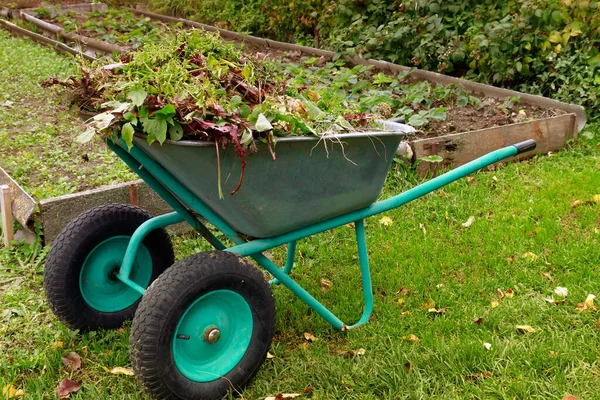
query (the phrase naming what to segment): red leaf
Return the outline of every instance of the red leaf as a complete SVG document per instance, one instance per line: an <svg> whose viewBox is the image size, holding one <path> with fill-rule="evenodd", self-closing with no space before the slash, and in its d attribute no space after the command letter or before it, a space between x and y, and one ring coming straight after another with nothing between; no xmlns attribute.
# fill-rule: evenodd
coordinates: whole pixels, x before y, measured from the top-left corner
<svg viewBox="0 0 600 400"><path fill-rule="evenodd" d="M71 395L69 394L77 391L81 388L80 387L76 382L69 379L65 378L60 383L57 389L57 392L60 398L67 398Z"/></svg>
<svg viewBox="0 0 600 400"><path fill-rule="evenodd" d="M76 353L75 352L71 352L62 357L62 361L65 366L68 370L74 371L78 370L81 366L81 360L80 356Z"/></svg>

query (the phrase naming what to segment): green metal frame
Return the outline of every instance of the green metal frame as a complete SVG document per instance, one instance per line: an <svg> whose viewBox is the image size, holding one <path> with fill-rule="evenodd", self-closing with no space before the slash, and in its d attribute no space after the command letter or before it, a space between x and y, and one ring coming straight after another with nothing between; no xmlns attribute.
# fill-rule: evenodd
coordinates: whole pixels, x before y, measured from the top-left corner
<svg viewBox="0 0 600 400"><path fill-rule="evenodd" d="M138 228L132 237L117 278L140 293L146 290L130 280L129 275L139 247L146 235L154 229L186 221L204 237L215 249L228 251L243 256L249 256L268 271L274 278L271 283L284 285L334 327L339 330L353 329L366 323L371 315L373 304L373 298L364 226L364 219L399 207L481 169L507 158L517 155L521 150L516 144L497 150L393 197L373 204L365 208L344 214L312 225L270 238L247 241L236 232L218 215L211 210L186 187L180 183L151 157L135 146L128 150L125 144L119 139L107 141L108 146L164 200L173 208L174 212L148 220ZM354 325L348 325L344 323L289 276L293 266L297 240L344 225L349 223L354 223L358 250L360 270L363 285L364 309L361 317ZM286 265L281 269L261 253L284 244L288 245ZM199 216L206 220L236 245L228 248L210 232L208 228L199 220Z"/></svg>

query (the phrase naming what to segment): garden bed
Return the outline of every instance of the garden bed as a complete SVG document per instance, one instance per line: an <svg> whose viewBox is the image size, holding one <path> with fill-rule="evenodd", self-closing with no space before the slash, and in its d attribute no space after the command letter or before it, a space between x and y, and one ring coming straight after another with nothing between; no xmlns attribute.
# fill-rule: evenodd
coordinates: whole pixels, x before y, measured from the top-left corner
<svg viewBox="0 0 600 400"><path fill-rule="evenodd" d="M585 125L585 113L581 107L566 104L544 98L492 87L425 71L415 70L381 61L347 58L345 66L333 65L339 56L331 52L243 35L220 29L219 33L224 39L244 44L248 52L307 71L314 75L329 67L338 77L358 65L368 66L370 70L361 70L355 75L366 74L381 81L396 78L403 92L409 92L418 87L430 97L429 101L403 104L413 109L405 115L410 123L417 126L420 131L410 142L411 156L410 161L418 164L419 173L425 174L450 165L458 166L499 147L531 138L538 140L538 152L543 153L559 149ZM136 10L132 10L136 15L166 24L179 24L185 27L216 31L216 28L177 18L163 16ZM85 50L99 41L66 31L64 27L56 26L48 30L50 24L46 22L38 28L47 35L56 37L57 30L66 33L63 37L67 43L87 42L88 46ZM47 220L53 220L60 226L81 210L76 208L69 211L54 210ZM435 97L448 88L456 92L452 94L450 102ZM433 163L422 161L426 156L440 156L444 161ZM431 111L443 108L444 118L431 118ZM94 4L88 11L82 6L77 6L78 11L88 13L102 5ZM35 21L30 9L20 14L31 21ZM63 15L73 16L69 7L62 7ZM122 193L128 190L120 188L114 192ZM69 36L80 39L73 41L68 40ZM103 197L94 192L89 195ZM112 47L116 44L102 42ZM75 17L82 23L83 17ZM79 29L79 33L89 33ZM396 116L392 110L390 117ZM533 152L523 157L532 156Z"/></svg>

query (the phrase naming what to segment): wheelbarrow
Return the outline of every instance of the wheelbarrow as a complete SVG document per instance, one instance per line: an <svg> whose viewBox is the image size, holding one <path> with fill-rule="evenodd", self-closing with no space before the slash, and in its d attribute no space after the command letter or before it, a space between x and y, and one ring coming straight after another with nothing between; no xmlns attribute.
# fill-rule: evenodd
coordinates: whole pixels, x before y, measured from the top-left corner
<svg viewBox="0 0 600 400"><path fill-rule="evenodd" d="M118 137L108 140L107 145L173 209L172 213L155 217L133 205L108 205L86 211L69 223L55 240L45 265L44 284L50 308L65 325L82 331L120 327L125 320L133 318L130 337L130 355L134 371L150 396L163 399L219 399L231 391L241 391L251 380L265 359L271 343L275 325L275 304L270 285L283 284L335 328L344 332L367 323L373 308L373 298L364 227L364 219L399 207L480 169L535 148L536 142L531 140L502 148L393 197L377 202L396 149L404 133L398 132L375 132L315 137L282 138L277 142L275 162L265 147L249 158L242 187L237 194L220 199L217 188L220 181L226 190L235 188L241 164L232 149L223 150L218 161L214 143L181 141L149 146L144 137L136 136L131 150ZM290 277L298 240L350 223L354 224L364 299L364 309L357 323L347 325ZM186 221L217 250L198 253L175 263L172 244L164 227ZM287 244L286 264L281 269L267 258L262 252ZM206 223L224 235L234 245L229 248L211 232ZM247 258L252 259L274 277L270 282Z"/></svg>

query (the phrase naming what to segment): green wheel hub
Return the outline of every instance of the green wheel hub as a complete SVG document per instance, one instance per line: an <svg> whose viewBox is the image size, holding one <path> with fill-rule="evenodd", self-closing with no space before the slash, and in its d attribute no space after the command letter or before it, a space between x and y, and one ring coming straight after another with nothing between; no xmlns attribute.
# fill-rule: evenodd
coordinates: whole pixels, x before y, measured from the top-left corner
<svg viewBox="0 0 600 400"><path fill-rule="evenodd" d="M80 273L79 283L82 296L89 306L100 312L119 312L133 305L141 298L141 294L127 286L116 277L122 262L130 240L130 236L115 236L104 241L96 246L87 256ZM143 287L148 287L150 283L152 274L152 258L147 248L142 244L139 249L130 277L134 282Z"/></svg>
<svg viewBox="0 0 600 400"><path fill-rule="evenodd" d="M173 356L178 370L187 378L196 382L208 382L218 379L231 371L240 361L248 348L252 336L253 326L252 312L244 297L234 291L226 290L216 290L202 296L193 303L185 312L178 323L173 340Z"/></svg>

